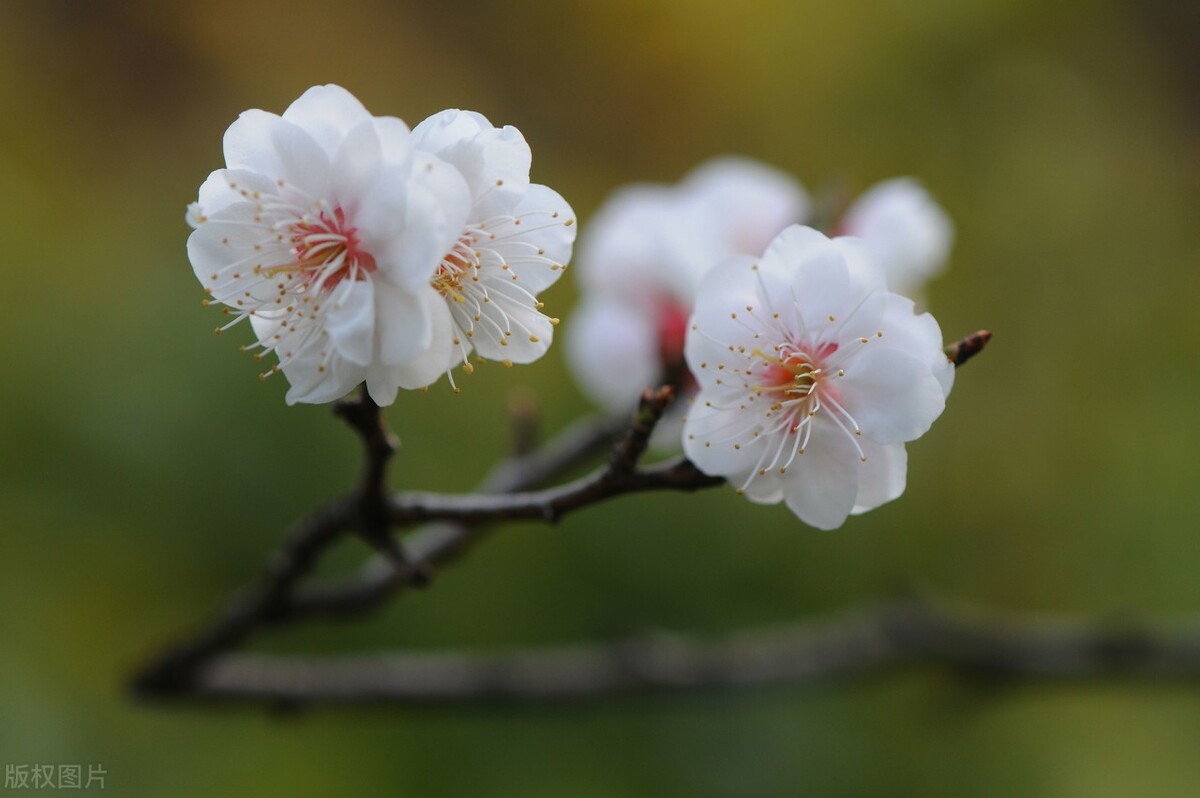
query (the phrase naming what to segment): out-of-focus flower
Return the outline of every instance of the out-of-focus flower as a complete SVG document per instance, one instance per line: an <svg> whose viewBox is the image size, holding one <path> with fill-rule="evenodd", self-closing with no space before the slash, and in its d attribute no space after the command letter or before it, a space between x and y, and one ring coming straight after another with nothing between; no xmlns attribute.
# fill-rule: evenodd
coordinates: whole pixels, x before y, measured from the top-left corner
<svg viewBox="0 0 1200 798"><path fill-rule="evenodd" d="M466 180L471 196L471 209L451 248L442 257L431 284L445 301L454 323L453 344L467 374L474 369L467 359L472 349L485 358L511 363L529 363L543 355L550 345L556 320L543 314L536 294L557 281L570 258L576 230L572 209L559 194L543 185L529 183L531 152L521 133L514 127L495 128L484 116L470 111L446 110L427 119L413 129L413 146L454 166Z"/></svg>
<svg viewBox="0 0 1200 798"><path fill-rule="evenodd" d="M261 357L273 352L279 360L266 374L282 370L289 382L288 403L336 400L364 380L373 399L383 406L392 403L399 389L429 386L453 365L456 355L451 315L433 281L444 258L458 246L471 208L470 190L460 171L427 152L413 151L408 128L397 118L371 116L347 90L331 85L310 88L280 116L259 110L245 111L223 137L226 168L213 172L200 188L198 202L189 207L188 220L196 228L188 240L188 254L196 275L214 301L223 303L233 318L222 330L248 317L258 338L250 347Z"/></svg>
<svg viewBox="0 0 1200 798"><path fill-rule="evenodd" d="M904 491L907 465L904 443L923 435L943 410L955 371L943 352L940 328L930 314L915 315L913 301L888 291L882 269L873 262L869 248L853 238L830 239L810 228L791 226L778 236L761 258L735 258L714 268L701 284L686 341L686 361L701 386L685 421L683 440L686 455L705 473L727 477L738 490L757 503L785 502L804 522L824 530L839 527L849 514L863 512L898 497Z"/></svg>
<svg viewBox="0 0 1200 798"><path fill-rule="evenodd" d="M953 226L947 215L925 189L913 178L895 178L877 184L859 197L846 211L837 227L838 234L860 237L871 251L873 257L884 270L890 290L915 299L922 295L925 283L944 268L953 239Z"/></svg>
<svg viewBox="0 0 1200 798"><path fill-rule="evenodd" d="M808 199L802 188L787 175L748 159L728 157L703 164L675 186L644 184L619 189L596 214L583 233L577 268L583 288L583 300L567 324L568 361L581 387L607 407L618 412L630 408L643 388L670 380L686 388L691 382L683 357L683 344L697 284L708 270L719 261L734 254L759 254L780 230L808 214ZM660 425L659 439L672 428L678 441L678 420Z"/></svg>

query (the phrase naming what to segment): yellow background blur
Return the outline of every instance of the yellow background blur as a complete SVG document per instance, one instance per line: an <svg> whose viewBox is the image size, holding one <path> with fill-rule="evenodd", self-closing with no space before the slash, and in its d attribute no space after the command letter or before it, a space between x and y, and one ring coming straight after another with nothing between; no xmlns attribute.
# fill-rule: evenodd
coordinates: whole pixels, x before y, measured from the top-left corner
<svg viewBox="0 0 1200 798"><path fill-rule="evenodd" d="M812 189L916 174L957 221L952 267L929 294L948 339L985 326L998 333L990 350L962 372L943 420L911 449L909 488L903 499L825 535L800 525L785 509L753 507L726 491L622 499L571 517L559 529L511 526L439 582L355 627L319 626L269 638L269 650L346 651L553 644L661 628L707 635L797 618L907 590L934 591L1005 609L1174 614L1200 608L1200 525L1197 322L1200 185L1200 6L1181 0L1076 1L960 0L405 2L168 3L7 0L0 4L0 254L0 763L103 764L111 794L161 796L346 794L511 796L814 795L1128 796L1200 794L1200 688L1112 684L1058 687L974 685L936 672L716 697L645 699L560 711L321 711L299 715L136 706L122 694L122 679L140 657L205 618L254 574L288 522L353 482L357 444L323 407L284 407L282 380L260 384L238 347L248 329L218 339L185 256L183 210L207 172L221 165L220 136L239 111L255 106L278 112L312 83L339 82L375 111L415 122L444 107L466 107L521 128L534 149L534 178L562 192L584 224L611 188L633 180L674 180L704 158L735 151L792 171ZM479 368L455 398L445 385L398 400L388 416L402 440L396 486L464 491L505 448L505 395L533 390L552 430L586 409L555 348L524 369ZM542 298L568 322L576 296L571 274ZM338 562L350 569L362 551L348 544Z"/></svg>

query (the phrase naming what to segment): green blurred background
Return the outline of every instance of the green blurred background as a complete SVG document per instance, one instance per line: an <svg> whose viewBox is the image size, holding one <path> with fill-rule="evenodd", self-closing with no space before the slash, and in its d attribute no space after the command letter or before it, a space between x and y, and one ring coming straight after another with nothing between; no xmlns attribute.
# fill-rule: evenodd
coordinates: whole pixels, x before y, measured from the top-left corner
<svg viewBox="0 0 1200 798"><path fill-rule="evenodd" d="M795 173L811 188L913 174L924 180L958 224L952 267L930 293L947 338L988 326L998 333L991 349L962 373L942 421L911 449L909 488L903 499L825 535L800 525L785 509L752 507L726 491L623 499L579 513L558 528L508 527L438 583L356 626L318 626L269 638L270 650L348 651L557 644L657 628L711 635L861 604L898 590L932 591L1003 609L1173 615L1200 609L1200 512L1195 301L1200 295L1200 59L1200 6L1186 1L919 0L726 3L713 0L490 2L177 3L4 0L0 5L0 244L4 309L0 316L0 762L104 764L107 790L120 795L837 795L1108 796L1200 794L1200 689L1176 685L979 686L936 672L715 697L642 699L557 711L320 711L282 718L253 710L136 706L121 691L128 669L168 639L206 618L256 572L288 522L353 482L357 444L323 407L284 407L282 380L261 384L237 345L250 331L217 339L185 256L184 206L220 157L221 133L241 109L281 110L312 83L340 82L375 111L415 122L444 107L467 107L520 127L534 148L534 178L562 191L585 223L611 188L634 179L674 180L704 158L733 151L755 156ZM533 367L478 369L457 398L443 385L400 399L388 415L402 441L396 486L466 490L506 447L506 395L532 390L552 431L586 409L555 349ZM576 291L569 277L542 298L568 322ZM363 552L347 545L335 564L351 569Z"/></svg>

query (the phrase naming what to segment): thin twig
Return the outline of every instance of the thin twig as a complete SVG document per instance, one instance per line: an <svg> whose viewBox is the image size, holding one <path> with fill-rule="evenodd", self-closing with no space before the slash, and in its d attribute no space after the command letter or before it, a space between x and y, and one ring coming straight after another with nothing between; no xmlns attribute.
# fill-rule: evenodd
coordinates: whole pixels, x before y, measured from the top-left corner
<svg viewBox="0 0 1200 798"><path fill-rule="evenodd" d="M500 495L454 495L420 492L395 493L391 501L391 522L397 526L436 520L478 524L517 520L539 520L555 522L568 512L625 494L655 490L692 491L724 484L724 478L705 475L684 457L678 457L660 464L627 472L621 471L625 464L620 460L592 474L562 486L535 492Z"/></svg>

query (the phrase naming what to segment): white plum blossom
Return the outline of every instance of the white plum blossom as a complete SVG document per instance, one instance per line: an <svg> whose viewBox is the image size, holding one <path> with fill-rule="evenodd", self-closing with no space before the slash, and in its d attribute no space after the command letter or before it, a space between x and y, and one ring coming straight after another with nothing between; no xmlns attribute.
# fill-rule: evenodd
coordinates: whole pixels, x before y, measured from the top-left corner
<svg viewBox="0 0 1200 798"><path fill-rule="evenodd" d="M734 254L759 254L780 230L808 215L808 199L802 188L787 175L750 159L726 156L701 165L676 185L640 184L621 188L599 209L583 233L577 265L583 289L582 301L570 320L567 331L568 361L579 384L603 405L616 412L630 409L644 387L675 380L686 390L691 382L683 360L683 344L697 284L714 264ZM656 444L673 429L677 446L679 423L668 418L656 436Z"/></svg>
<svg viewBox="0 0 1200 798"><path fill-rule="evenodd" d="M532 362L542 356L550 345L557 320L542 313L537 294L558 280L570 258L576 230L573 212L561 195L543 185L530 183L531 152L522 134L514 127L495 128L484 116L471 111L447 110L430 117L415 127L411 139L416 150L436 157L456 168L464 177L470 192L471 207L451 246L441 258L432 283L449 310L454 326L453 345L466 373L474 371L467 359L472 349L482 357L507 364Z"/></svg>
<svg viewBox="0 0 1200 798"><path fill-rule="evenodd" d="M860 196L846 211L837 226L838 233L862 239L885 272L890 290L917 299L922 293L926 282L943 269L953 240L953 226L949 218L928 192L913 178L894 178L877 184Z"/></svg>
<svg viewBox="0 0 1200 798"><path fill-rule="evenodd" d="M264 376L282 370L290 384L287 402L331 402L364 380L373 399L383 406L393 402L399 388L427 387L451 368L456 358L452 317L433 281L447 253L458 246L472 205L469 185L459 171L436 156L413 149L409 128L397 118L372 116L347 90L331 85L310 88L280 116L255 109L242 113L223 137L226 168L211 173L187 215L194 228L187 245L194 272L214 302L222 303L233 318L222 330L248 318L258 339L249 348L261 357L273 352L279 360Z"/></svg>
<svg viewBox="0 0 1200 798"><path fill-rule="evenodd" d="M912 301L888 290L882 269L872 260L869 247L853 237L830 239L810 228L791 226L778 236L761 258L733 258L710 271L700 287L686 342L686 360L700 387L685 421L683 440L686 455L705 473L726 477L738 491L757 503L785 502L802 521L824 530L839 527L849 515L864 512L898 497L904 491L907 461L904 443L923 435L943 410L955 373L943 351L939 326L929 313L916 315Z"/></svg>

